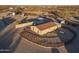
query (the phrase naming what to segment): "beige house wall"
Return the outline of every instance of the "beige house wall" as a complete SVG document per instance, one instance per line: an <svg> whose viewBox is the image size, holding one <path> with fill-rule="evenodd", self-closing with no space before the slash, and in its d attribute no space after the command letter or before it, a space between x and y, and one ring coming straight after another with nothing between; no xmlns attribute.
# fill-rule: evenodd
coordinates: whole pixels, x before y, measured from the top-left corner
<svg viewBox="0 0 79 59"><path fill-rule="evenodd" d="M32 25L31 30L40 35L43 35L49 32L56 30L58 27L59 26L54 26L50 28L43 30L39 30L37 27L33 26Z"/></svg>
<svg viewBox="0 0 79 59"><path fill-rule="evenodd" d="M40 33L40 31L37 27L33 26L31 26L31 30L38 34Z"/></svg>
<svg viewBox="0 0 79 59"><path fill-rule="evenodd" d="M53 26L55 27L52 27L42 31L40 31L40 35L43 35L49 32L51 32L57 29L57 26Z"/></svg>

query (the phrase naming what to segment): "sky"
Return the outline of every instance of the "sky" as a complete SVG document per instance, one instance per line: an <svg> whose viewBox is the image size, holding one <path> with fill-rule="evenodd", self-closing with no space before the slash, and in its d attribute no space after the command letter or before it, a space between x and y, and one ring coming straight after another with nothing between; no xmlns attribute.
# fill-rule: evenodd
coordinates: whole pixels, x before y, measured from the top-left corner
<svg viewBox="0 0 79 59"><path fill-rule="evenodd" d="M79 4L79 0L0 0L0 5L78 5Z"/></svg>

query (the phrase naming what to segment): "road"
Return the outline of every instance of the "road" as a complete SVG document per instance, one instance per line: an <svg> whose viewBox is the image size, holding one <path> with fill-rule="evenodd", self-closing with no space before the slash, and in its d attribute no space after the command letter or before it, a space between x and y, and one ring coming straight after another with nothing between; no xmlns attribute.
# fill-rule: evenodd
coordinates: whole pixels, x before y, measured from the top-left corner
<svg viewBox="0 0 79 59"><path fill-rule="evenodd" d="M13 52L16 47L19 43L20 39L18 38L20 38L18 34L19 34L20 31L16 30L18 29L14 29L10 32L6 32L8 33L4 34L4 36L0 37L0 52L9 52ZM8 50L9 51L7 51L7 50Z"/></svg>
<svg viewBox="0 0 79 59"><path fill-rule="evenodd" d="M71 42L67 44L65 44L65 46L68 52L73 53L79 53L79 45L78 47L79 43L79 26L77 27L73 27L76 33L77 34L75 39Z"/></svg>

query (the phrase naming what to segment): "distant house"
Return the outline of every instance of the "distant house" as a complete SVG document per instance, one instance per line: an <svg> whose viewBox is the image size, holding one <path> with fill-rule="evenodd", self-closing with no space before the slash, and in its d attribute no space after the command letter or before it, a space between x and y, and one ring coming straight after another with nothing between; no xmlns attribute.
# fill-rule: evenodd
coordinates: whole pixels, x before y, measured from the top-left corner
<svg viewBox="0 0 79 59"><path fill-rule="evenodd" d="M53 22L47 22L49 23L40 24L42 25L31 26L31 30L40 35L43 35L49 32L51 32L55 30L60 27L61 27L61 24L60 24Z"/></svg>

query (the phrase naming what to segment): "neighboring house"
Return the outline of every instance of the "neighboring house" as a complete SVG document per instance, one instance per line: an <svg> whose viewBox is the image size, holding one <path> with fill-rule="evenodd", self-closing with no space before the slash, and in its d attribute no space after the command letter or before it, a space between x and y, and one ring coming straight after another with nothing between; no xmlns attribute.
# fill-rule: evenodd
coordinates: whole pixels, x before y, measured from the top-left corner
<svg viewBox="0 0 79 59"><path fill-rule="evenodd" d="M61 24L60 24L53 22L49 22L47 23L42 24L35 26L31 26L31 30L40 35L43 35L49 32L51 32L55 30L60 27L61 27Z"/></svg>

